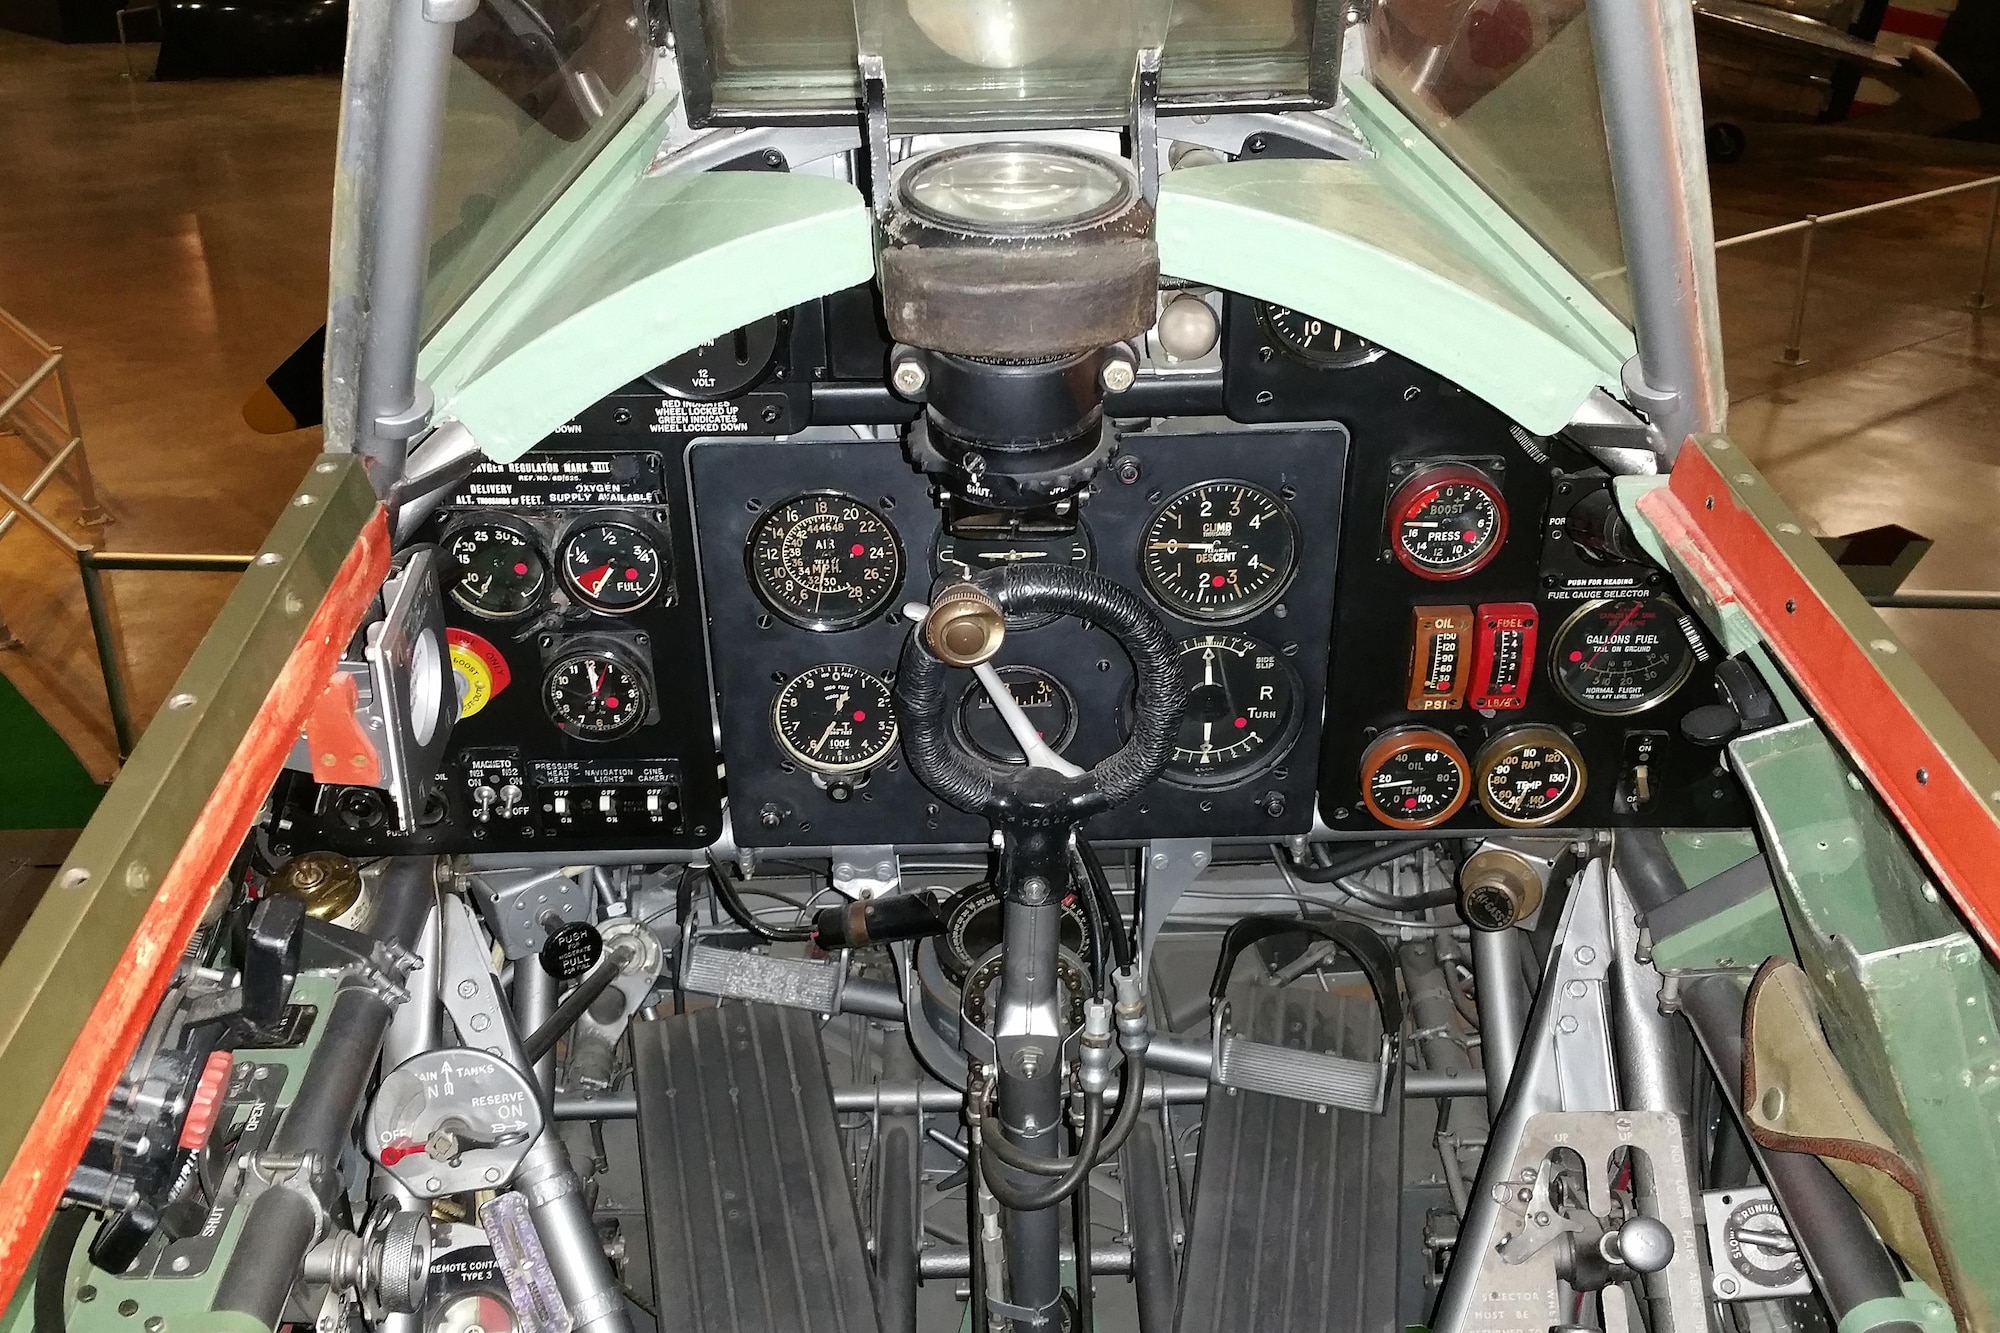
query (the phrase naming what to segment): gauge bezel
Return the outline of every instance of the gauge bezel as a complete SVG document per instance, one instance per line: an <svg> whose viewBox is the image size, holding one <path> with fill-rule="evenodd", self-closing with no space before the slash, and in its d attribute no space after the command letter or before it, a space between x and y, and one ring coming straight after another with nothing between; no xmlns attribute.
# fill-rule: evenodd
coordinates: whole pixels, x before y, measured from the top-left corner
<svg viewBox="0 0 2000 1333"><path fill-rule="evenodd" d="M939 551L946 542L966 543L983 539L957 536L951 533L948 526L941 524L932 542L927 563L933 594L942 591L946 585L968 581L964 575L941 569ZM1072 534L1057 538L1064 541L1075 540L1082 542L1086 557L1080 568L1094 572L1097 567L1097 548L1086 524L1079 519ZM1017 632L1038 628L1061 619L1060 614L1036 614L1008 615L1007 625L1008 631ZM1075 562L1036 561L1023 563L1045 564L1063 568L1079 568Z"/></svg>
<svg viewBox="0 0 2000 1333"><path fill-rule="evenodd" d="M450 554L450 543L458 535L471 527L484 526L506 530L521 538L538 560L541 573L541 583L525 608L516 612L497 614L474 607L458 594L456 579L444 589L455 605L481 620L497 623L516 621L533 614L547 603L552 585L560 577L541 531L532 523L514 514L493 510L474 509L454 516L440 531L437 543L439 554L455 571L462 568Z"/></svg>
<svg viewBox="0 0 2000 1333"><path fill-rule="evenodd" d="M1299 674L1277 648L1254 636L1205 630L1200 633L1181 638L1175 645L1176 662L1191 648L1205 639L1237 639L1269 652L1287 679L1292 692L1291 705L1276 737L1246 766L1217 774L1189 774L1174 768L1174 756L1180 748L1176 742L1159 779L1170 785L1190 790L1210 791L1239 786L1260 777L1279 764L1290 752L1303 728L1304 716L1303 686Z"/></svg>
<svg viewBox="0 0 2000 1333"><path fill-rule="evenodd" d="M588 743L604 743L625 738L653 720L658 703L656 689L636 654L622 644L584 638L567 642L551 653L541 675L538 698L544 717L563 737ZM634 709L628 721L616 731L587 733L572 730L561 722L552 711L549 693L555 674L570 662L587 657L596 657L613 662L639 684L643 707Z"/></svg>
<svg viewBox="0 0 2000 1333"><path fill-rule="evenodd" d="M1434 462L1418 468L1394 487L1389 499L1385 529L1386 546L1397 563L1408 572L1428 582L1453 582L1473 576L1488 567L1504 549L1510 529L1510 511L1501 481L1478 466L1459 462ZM1484 493L1494 506L1497 521L1491 539L1464 564L1443 568L1421 564L1404 548L1399 535L1404 523L1435 491L1454 483L1470 485Z"/></svg>
<svg viewBox="0 0 2000 1333"><path fill-rule="evenodd" d="M1128 166L1121 160L1063 144L1028 140L1004 140L949 147L916 157L896 172L893 192L898 207L927 226L968 238L1024 239L1061 237L1104 223L1133 208L1139 201L1137 183ZM1001 159L1009 156L1063 161L1075 168L1095 174L1098 183L1110 187L1104 200L1079 211L1038 219L1007 222L939 208L918 195L919 188L938 171L972 159Z"/></svg>
<svg viewBox="0 0 2000 1333"><path fill-rule="evenodd" d="M1373 818L1388 827L1404 831L1422 831L1442 825L1457 815L1472 797L1473 772L1461 746L1443 731L1423 725L1407 725L1390 729L1377 736L1363 752L1359 766L1361 807ZM1443 811L1414 820L1390 816L1376 805L1371 795L1372 779L1391 758L1414 749L1436 749L1442 751L1454 762L1459 774L1458 792L1455 798Z"/></svg>
<svg viewBox="0 0 2000 1333"><path fill-rule="evenodd" d="M1241 624L1255 618L1282 599L1299 573L1303 536L1296 516L1285 498L1266 486L1237 477L1224 476L1197 481L1167 496L1153 508L1141 525L1134 555L1142 585L1148 596L1168 614L1187 623L1202 626L1224 626ZM1269 498L1286 525L1292 542L1286 569L1266 590L1250 600L1217 613L1188 607L1179 599L1163 592L1147 560L1147 549L1156 522L1178 502L1203 490L1232 486L1258 492Z"/></svg>
<svg viewBox="0 0 2000 1333"><path fill-rule="evenodd" d="M1584 712L1603 717L1625 717L1648 711L1665 703L1684 687L1695 671L1697 655L1681 628L1681 621L1687 614L1677 601L1663 595L1647 595L1598 598L1584 603L1564 619L1550 642L1547 663L1550 681L1563 700ZM1610 707L1578 698L1564 678L1562 656L1570 634L1592 613L1604 607L1633 601L1661 603L1664 608L1682 654L1679 668L1666 686L1658 687L1637 702L1626 706Z"/></svg>
<svg viewBox="0 0 2000 1333"><path fill-rule="evenodd" d="M1321 318L1275 302L1259 300L1256 305L1259 328L1286 353L1299 362L1322 370L1341 370L1357 368L1374 362L1386 354L1387 349L1355 332L1346 326L1322 319L1322 323L1360 340L1367 349L1358 356L1346 351L1328 353L1303 345L1284 329L1278 318L1279 310L1315 319Z"/></svg>
<svg viewBox="0 0 2000 1333"><path fill-rule="evenodd" d="M1044 743L1059 755L1075 737L1078 727L1078 706L1074 692L1050 670L1030 663L1011 663L995 668L1005 683L1009 672L1032 673L1048 682L1066 703L1067 714L1061 735L1053 738L1043 737ZM973 741L966 715L974 700L986 698L985 686L976 679L969 683L951 709L950 726L953 739L969 753L989 762L1009 767L1022 767L1021 763L992 755Z"/></svg>
<svg viewBox="0 0 2000 1333"><path fill-rule="evenodd" d="M609 617L629 616L656 604L670 581L670 550L665 532L654 520L628 510L596 510L579 515L564 527L555 547L554 567L565 593L593 613ZM570 547L579 536L587 531L605 527L624 527L653 547L658 563L658 573L654 585L642 600L628 607L616 608L608 607L582 589L570 572L567 557Z"/></svg>
<svg viewBox="0 0 2000 1333"><path fill-rule="evenodd" d="M830 661L811 664L791 674L774 692L767 710L767 717L772 736L784 758L805 771L829 778L849 777L872 770L890 757L900 741L900 721L895 712L893 689L885 678L853 662ZM802 754L785 736L779 713L782 702L790 691L802 680L813 673L836 667L852 670L880 687L887 702L883 711L889 719L888 734L880 749L869 758L851 763L834 764Z"/></svg>
<svg viewBox="0 0 2000 1333"><path fill-rule="evenodd" d="M849 493L830 488L817 488L793 493L763 508L744 538L742 558L746 574L758 603L790 625L816 633L840 632L863 626L893 607L909 572L904 547L896 526L881 509ZM756 567L755 554L762 531L787 506L817 497L852 503L879 521L888 534L896 569L880 602L853 615L836 617L812 617L784 607L768 591Z"/></svg>
<svg viewBox="0 0 2000 1333"><path fill-rule="evenodd" d="M1494 734L1480 748L1474 761L1473 791L1481 810L1495 822L1511 828L1542 828L1555 824L1570 815L1581 801L1588 787L1588 767L1579 747L1567 732L1551 724L1530 722L1510 727ZM1535 818L1524 818L1506 813L1489 796L1487 784L1492 773L1505 758L1527 745L1537 745L1557 751L1565 756L1575 772L1575 781L1563 804Z"/></svg>

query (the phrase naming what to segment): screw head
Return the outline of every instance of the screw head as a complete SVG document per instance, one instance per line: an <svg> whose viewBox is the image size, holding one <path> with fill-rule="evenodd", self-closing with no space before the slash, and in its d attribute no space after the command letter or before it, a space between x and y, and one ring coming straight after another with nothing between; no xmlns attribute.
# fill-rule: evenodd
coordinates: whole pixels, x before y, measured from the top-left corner
<svg viewBox="0 0 2000 1333"><path fill-rule="evenodd" d="M1558 1026L1560 1031L1565 1034L1574 1034L1578 1028L1578 1020L1573 1016L1564 1015L1559 1021Z"/></svg>
<svg viewBox="0 0 2000 1333"><path fill-rule="evenodd" d="M906 359L897 362L892 370L891 381L898 393L911 397L924 391L928 380L928 372L922 362L914 359Z"/></svg>
<svg viewBox="0 0 2000 1333"><path fill-rule="evenodd" d="M1121 393L1131 388L1136 378L1136 370L1132 363L1122 357L1115 357L1105 362L1100 374L1101 381L1106 392Z"/></svg>
<svg viewBox="0 0 2000 1333"><path fill-rule="evenodd" d="M464 980L459 983L457 989L460 997L469 999L477 994L477 984L471 980Z"/></svg>

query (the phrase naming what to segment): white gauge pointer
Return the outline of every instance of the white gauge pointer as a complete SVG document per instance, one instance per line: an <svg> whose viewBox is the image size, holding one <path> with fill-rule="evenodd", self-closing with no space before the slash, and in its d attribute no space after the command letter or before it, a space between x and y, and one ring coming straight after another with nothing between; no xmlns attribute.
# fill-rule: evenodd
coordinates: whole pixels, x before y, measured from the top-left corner
<svg viewBox="0 0 2000 1333"><path fill-rule="evenodd" d="M1081 777L1085 770L1063 758L1047 745L990 662L974 666L972 670L1024 755L1029 766L1047 769L1069 778ZM914 623L913 633L920 636L931 608L913 600L903 606L903 614Z"/></svg>

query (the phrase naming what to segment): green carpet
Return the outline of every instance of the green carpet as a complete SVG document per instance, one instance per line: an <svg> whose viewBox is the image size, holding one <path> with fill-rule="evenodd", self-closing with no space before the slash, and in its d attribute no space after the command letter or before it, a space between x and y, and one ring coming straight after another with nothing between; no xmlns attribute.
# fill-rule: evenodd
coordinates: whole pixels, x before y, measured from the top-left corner
<svg viewBox="0 0 2000 1333"><path fill-rule="evenodd" d="M78 828L87 823L105 790L96 784L64 741L24 699L5 677L0 675L0 829Z"/></svg>

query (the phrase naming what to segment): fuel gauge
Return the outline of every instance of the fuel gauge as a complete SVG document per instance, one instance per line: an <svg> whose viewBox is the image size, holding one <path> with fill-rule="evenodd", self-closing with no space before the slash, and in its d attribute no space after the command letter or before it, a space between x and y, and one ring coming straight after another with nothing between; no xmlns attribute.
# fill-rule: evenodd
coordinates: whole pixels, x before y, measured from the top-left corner
<svg viewBox="0 0 2000 1333"><path fill-rule="evenodd" d="M583 604L604 614L625 614L642 608L654 600L664 584L665 563L658 538L632 521L589 520L570 530L561 551L561 568L565 588Z"/></svg>

